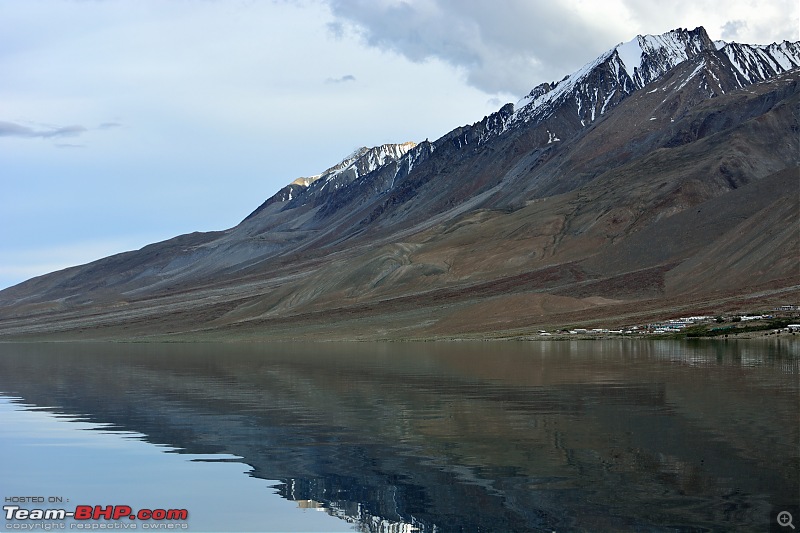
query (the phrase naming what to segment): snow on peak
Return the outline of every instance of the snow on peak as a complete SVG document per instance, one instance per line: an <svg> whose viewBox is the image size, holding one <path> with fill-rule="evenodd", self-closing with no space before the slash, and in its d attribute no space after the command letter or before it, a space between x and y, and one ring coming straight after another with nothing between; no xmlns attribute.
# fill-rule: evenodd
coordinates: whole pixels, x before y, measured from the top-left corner
<svg viewBox="0 0 800 533"><path fill-rule="evenodd" d="M525 97L518 101L515 107L515 114L527 107L537 108L544 104L555 101L560 97L571 92L579 82L586 78L593 69L608 59L613 49L612 49L584 66L573 74L567 76L560 81L549 84L541 84Z"/></svg>
<svg viewBox="0 0 800 533"><path fill-rule="evenodd" d="M694 30L677 29L660 35L640 35L627 43L622 43L616 47L617 56L622 62L628 75L638 89L656 79L675 66L697 55L706 50L717 50L702 27L698 27Z"/></svg>
<svg viewBox="0 0 800 533"><path fill-rule="evenodd" d="M392 161L399 159L416 146L415 142L407 142L396 144L386 144L371 148L361 147L355 150L341 161L320 174L312 176L298 178L291 183L306 188L319 181L325 185L333 181L344 181L339 185L347 183L376 169Z"/></svg>
<svg viewBox="0 0 800 533"><path fill-rule="evenodd" d="M413 142L407 142L398 144L386 144L371 148L362 148L353 153L350 157L346 159L336 166L322 174L326 182L331 180L346 171L350 171L354 174L353 179L373 171L389 162L400 158L417 145Z"/></svg>
<svg viewBox="0 0 800 533"><path fill-rule="evenodd" d="M598 92L598 87L590 87L589 79L598 68L605 67L613 78L611 92L618 91L618 97L640 88L657 79L676 65L693 57L706 50L716 50L715 45L701 26L693 30L679 29L659 35L641 35L626 43L621 43L602 54L559 82L540 84L515 105L514 119L524 121L545 116L550 105L570 96L575 98L580 119L593 121L597 113L602 114L609 103Z"/></svg>
<svg viewBox="0 0 800 533"><path fill-rule="evenodd" d="M728 57L736 70L749 83L763 81L773 76L795 68L800 67L800 42L791 42L785 41L766 45L747 45L736 43L728 43L719 50Z"/></svg>
<svg viewBox="0 0 800 533"><path fill-rule="evenodd" d="M643 36L637 36L636 38L626 43L619 44L616 48L617 55L622 62L626 71L632 79L636 69L640 69L644 51L642 47Z"/></svg>

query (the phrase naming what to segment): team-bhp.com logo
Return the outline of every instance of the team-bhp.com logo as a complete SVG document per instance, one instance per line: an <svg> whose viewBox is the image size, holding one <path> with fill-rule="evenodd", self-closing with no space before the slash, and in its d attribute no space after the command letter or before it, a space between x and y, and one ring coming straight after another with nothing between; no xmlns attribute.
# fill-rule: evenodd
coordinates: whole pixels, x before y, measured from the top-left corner
<svg viewBox="0 0 800 533"><path fill-rule="evenodd" d="M64 523L58 528L31 527L30 521L56 521L70 519L77 521L69 524L69 529L103 529L124 527L133 529L136 525L128 523L123 527L121 523L116 527L105 523L101 524L97 521L142 521L141 529L176 529L189 527L184 523L180 524L170 523L174 521L184 521L188 519L188 509L142 509L134 511L132 507L125 505L111 505L103 506L77 505L74 510L60 509L26 509L16 505L4 505L3 509L5 513L5 519L11 522L6 524L6 529L63 529L67 527Z"/></svg>

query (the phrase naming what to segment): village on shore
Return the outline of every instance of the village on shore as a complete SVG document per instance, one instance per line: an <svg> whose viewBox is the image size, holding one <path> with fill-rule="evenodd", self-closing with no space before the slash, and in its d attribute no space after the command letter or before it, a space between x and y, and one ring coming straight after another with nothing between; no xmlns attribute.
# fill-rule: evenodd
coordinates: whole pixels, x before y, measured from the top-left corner
<svg viewBox="0 0 800 533"><path fill-rule="evenodd" d="M572 336L585 337L632 336L653 336L670 338L733 337L747 338L771 335L793 335L800 332L800 305L784 305L767 312L718 315L701 315L667 319L651 323L637 324L619 328L564 328L550 331L540 330L536 336L541 337L567 337Z"/></svg>

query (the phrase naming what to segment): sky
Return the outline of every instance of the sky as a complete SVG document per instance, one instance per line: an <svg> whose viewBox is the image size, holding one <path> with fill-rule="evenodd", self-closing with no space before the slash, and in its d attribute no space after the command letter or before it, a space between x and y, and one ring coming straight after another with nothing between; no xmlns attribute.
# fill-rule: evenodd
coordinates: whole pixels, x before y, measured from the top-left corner
<svg viewBox="0 0 800 533"><path fill-rule="evenodd" d="M558 0L179 0L0 0L0 289L43 274L186 233L231 228L294 178L319 174L359 147L436 138L459 126L476 122L508 102L516 102L536 85L560 79L617 44L641 34L660 34L675 28L704 26L712 38L755 44L800 39L800 14L796 0L757 2L750 0Z"/></svg>

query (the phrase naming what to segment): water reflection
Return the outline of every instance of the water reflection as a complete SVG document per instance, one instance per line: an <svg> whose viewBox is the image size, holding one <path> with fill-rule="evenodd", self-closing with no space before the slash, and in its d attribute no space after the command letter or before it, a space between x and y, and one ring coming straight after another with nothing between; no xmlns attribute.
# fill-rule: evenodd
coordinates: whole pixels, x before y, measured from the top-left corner
<svg viewBox="0 0 800 533"><path fill-rule="evenodd" d="M764 342L683 342L618 340L589 342L311 345L0 345L0 393L117 430L141 433L149 442L171 446L172 453L241 458L255 478L280 481L279 493L302 509L320 508L366 531L514 531L727 530L765 529L772 504L798 498L798 345L787 340Z"/></svg>

